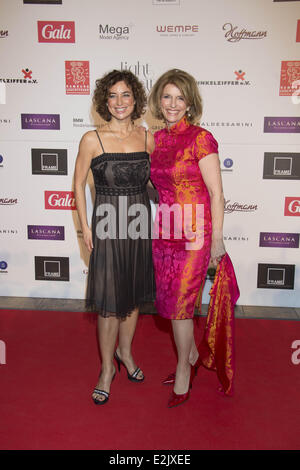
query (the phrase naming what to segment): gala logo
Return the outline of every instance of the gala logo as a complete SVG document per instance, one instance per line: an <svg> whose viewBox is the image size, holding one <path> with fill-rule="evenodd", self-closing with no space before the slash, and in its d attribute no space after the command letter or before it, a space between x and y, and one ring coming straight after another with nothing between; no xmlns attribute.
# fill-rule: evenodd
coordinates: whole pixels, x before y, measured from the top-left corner
<svg viewBox="0 0 300 470"><path fill-rule="evenodd" d="M74 192L68 191L45 191L45 209L62 210L76 210L76 208Z"/></svg>
<svg viewBox="0 0 300 470"><path fill-rule="evenodd" d="M287 216L300 216L300 198L294 197L286 197L285 200L285 204L284 215Z"/></svg>
<svg viewBox="0 0 300 470"><path fill-rule="evenodd" d="M63 21L65 22L57 21L38 21L38 42L69 43L75 43L75 22L71 21Z"/></svg>

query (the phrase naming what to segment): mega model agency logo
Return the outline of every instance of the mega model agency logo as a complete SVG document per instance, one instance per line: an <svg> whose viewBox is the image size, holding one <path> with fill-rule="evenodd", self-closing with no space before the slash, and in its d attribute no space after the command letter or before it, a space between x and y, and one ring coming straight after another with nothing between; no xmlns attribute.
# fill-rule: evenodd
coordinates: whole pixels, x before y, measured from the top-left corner
<svg viewBox="0 0 300 470"><path fill-rule="evenodd" d="M58 281L70 281L69 270L69 258L65 257L35 256L35 280Z"/></svg>
<svg viewBox="0 0 300 470"><path fill-rule="evenodd" d="M20 77L10 77L0 78L0 83L19 84L36 84L38 83L37 79L33 78L32 73L33 75L33 72L30 68L26 67L27 68L24 67L21 71L23 75L23 77L19 76Z"/></svg>
<svg viewBox="0 0 300 470"><path fill-rule="evenodd" d="M284 233L264 232L260 232L259 246L262 247L287 248L299 248L299 234L295 233Z"/></svg>
<svg viewBox="0 0 300 470"><path fill-rule="evenodd" d="M45 43L75 43L75 21L37 21L38 29L38 42Z"/></svg>
<svg viewBox="0 0 300 470"><path fill-rule="evenodd" d="M36 174L39 175L43 174L48 175L67 175L67 149L31 149L32 165L32 174Z"/></svg>
<svg viewBox="0 0 300 470"><path fill-rule="evenodd" d="M282 61L281 66L280 90L279 95L282 96L292 96L295 91L295 82L300 79L300 61L294 60L296 61Z"/></svg>
<svg viewBox="0 0 300 470"><path fill-rule="evenodd" d="M271 264L258 264L257 288L282 289L294 289L295 265Z"/></svg>
<svg viewBox="0 0 300 470"><path fill-rule="evenodd" d="M99 39L102 40L127 40L130 38L130 34L132 29L134 25L135 24L131 23L127 25L120 25L100 24L99 27Z"/></svg>
<svg viewBox="0 0 300 470"><path fill-rule="evenodd" d="M74 192L70 191L45 191L45 209L60 210L76 210L76 208Z"/></svg>
<svg viewBox="0 0 300 470"><path fill-rule="evenodd" d="M28 239L39 240L64 240L65 238L65 233L64 226L54 226L34 225L28 225L27 227L27 231Z"/></svg>
<svg viewBox="0 0 300 470"><path fill-rule="evenodd" d="M300 179L300 153L268 152L264 152L264 158L263 179L283 179L296 180Z"/></svg>
<svg viewBox="0 0 300 470"><path fill-rule="evenodd" d="M300 133L300 117L264 117L264 133Z"/></svg>
<svg viewBox="0 0 300 470"><path fill-rule="evenodd" d="M60 130L60 115L56 114L21 114L21 129L27 129L31 130L35 129L44 130Z"/></svg>
<svg viewBox="0 0 300 470"><path fill-rule="evenodd" d="M284 216L300 216L300 197L285 197Z"/></svg>
<svg viewBox="0 0 300 470"><path fill-rule="evenodd" d="M251 30L245 29L244 27L240 28L238 26L234 26L232 23L228 22L224 24L223 23L222 30L225 31L225 37L228 42L233 43L240 42L238 41L245 40L258 40L263 39L267 37L267 31Z"/></svg>
<svg viewBox="0 0 300 470"><path fill-rule="evenodd" d="M66 90L66 94L79 95L90 95L90 82L89 65L89 61L65 61L65 70Z"/></svg>

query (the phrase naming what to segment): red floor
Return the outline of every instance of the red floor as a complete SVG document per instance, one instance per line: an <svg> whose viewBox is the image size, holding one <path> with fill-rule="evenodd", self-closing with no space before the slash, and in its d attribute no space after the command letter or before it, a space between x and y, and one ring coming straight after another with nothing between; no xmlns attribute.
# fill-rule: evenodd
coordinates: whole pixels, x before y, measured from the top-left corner
<svg viewBox="0 0 300 470"><path fill-rule="evenodd" d="M169 322L150 315L140 316L133 349L136 360L146 374L146 381L142 384L130 383L123 368L112 384L110 402L104 406L95 406L91 399L91 392L96 383L100 365L98 357L95 324L89 315L82 313L0 310L0 338L6 345L6 364L0 364L0 449L118 449L122 450L167 449L300 449L300 366L291 362L293 340L300 340L300 321L236 319L236 366L235 395L231 398L220 396L217 391L218 384L216 374L202 368L194 382L190 400L183 405L169 410L166 405L171 388L161 385L161 379L174 370L176 359L168 329ZM202 327L205 319L200 320Z"/></svg>

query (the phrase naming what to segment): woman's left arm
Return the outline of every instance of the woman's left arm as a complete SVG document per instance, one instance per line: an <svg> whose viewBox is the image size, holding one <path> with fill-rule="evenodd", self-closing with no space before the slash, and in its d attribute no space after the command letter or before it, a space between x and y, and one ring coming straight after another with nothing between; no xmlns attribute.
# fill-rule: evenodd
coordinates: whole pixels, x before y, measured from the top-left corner
<svg viewBox="0 0 300 470"><path fill-rule="evenodd" d="M221 175L220 164L218 153L212 153L199 160L199 167L205 184L209 192L211 205L212 227L211 263L216 267L221 258L226 252L223 240L224 203L224 199Z"/></svg>

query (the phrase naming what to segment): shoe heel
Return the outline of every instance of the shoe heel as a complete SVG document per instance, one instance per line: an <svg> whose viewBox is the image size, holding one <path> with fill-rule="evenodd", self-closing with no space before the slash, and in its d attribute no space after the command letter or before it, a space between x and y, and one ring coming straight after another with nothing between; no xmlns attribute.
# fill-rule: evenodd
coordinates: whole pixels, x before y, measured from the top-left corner
<svg viewBox="0 0 300 470"><path fill-rule="evenodd" d="M121 365L121 361L119 357L115 351L114 357L117 363L118 370L120 373Z"/></svg>

